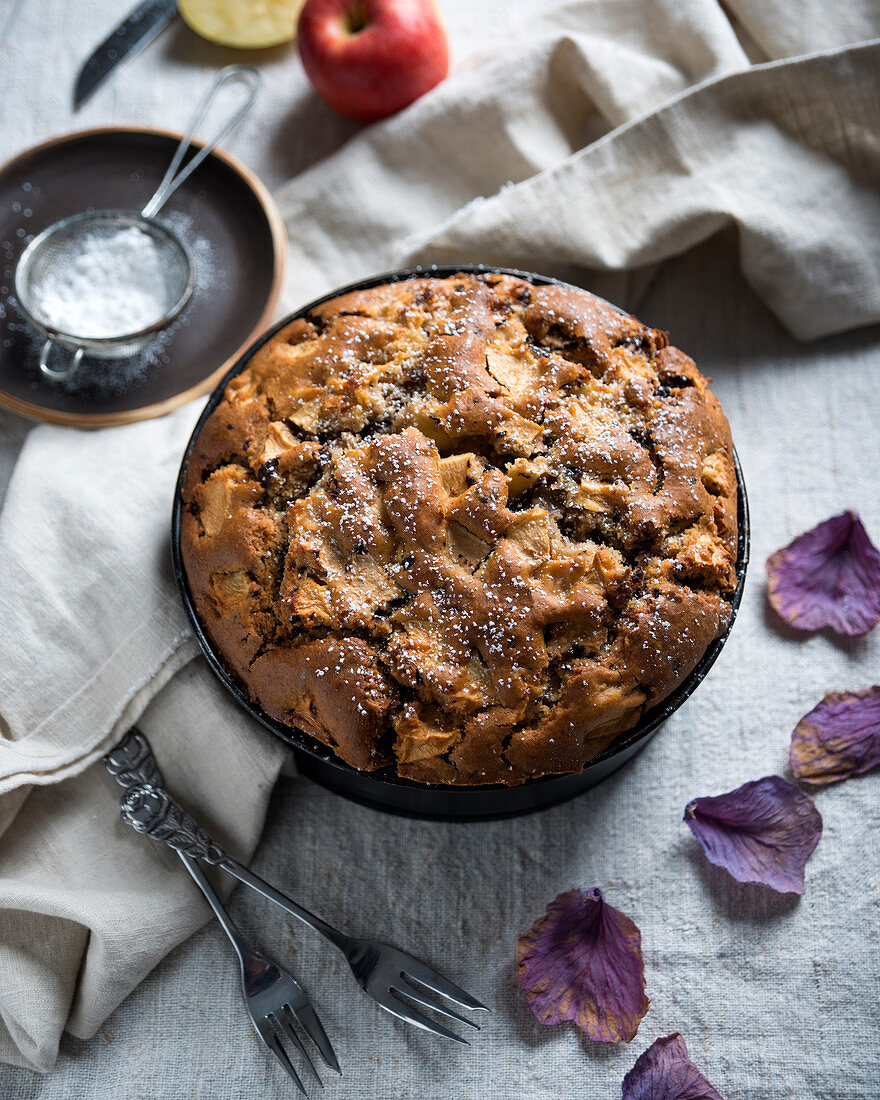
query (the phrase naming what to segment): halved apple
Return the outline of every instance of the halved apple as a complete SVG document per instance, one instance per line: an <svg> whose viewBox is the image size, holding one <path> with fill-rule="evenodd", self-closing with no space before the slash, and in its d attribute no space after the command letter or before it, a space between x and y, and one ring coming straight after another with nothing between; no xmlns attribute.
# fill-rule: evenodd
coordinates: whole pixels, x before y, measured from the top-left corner
<svg viewBox="0 0 880 1100"><path fill-rule="evenodd" d="M295 37L298 17L305 0L178 0L179 12L190 28L205 39L224 46L246 49L271 47L290 41Z"/></svg>

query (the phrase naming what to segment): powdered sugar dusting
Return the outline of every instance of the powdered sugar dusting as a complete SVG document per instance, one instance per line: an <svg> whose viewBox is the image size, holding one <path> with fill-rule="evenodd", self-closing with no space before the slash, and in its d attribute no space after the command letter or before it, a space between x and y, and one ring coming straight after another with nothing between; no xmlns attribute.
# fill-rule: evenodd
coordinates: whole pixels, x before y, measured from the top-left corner
<svg viewBox="0 0 880 1100"><path fill-rule="evenodd" d="M150 233L136 225L120 225L98 221L80 234L72 234L53 250L51 262L32 288L34 312L39 319L53 328L85 338L110 338L139 331L157 322L179 296L179 288L169 276L163 254L163 248Z"/></svg>
<svg viewBox="0 0 880 1100"><path fill-rule="evenodd" d="M119 397L143 387L160 371L172 365L175 336L191 323L192 305L214 288L226 289L227 272L217 267L214 244L208 238L196 231L193 218L183 211L167 211L158 220L187 245L191 256L194 287L192 300L174 322L154 337L146 347L127 356L108 359L85 355L75 375L69 379L53 381L51 385L62 392L85 396L98 402ZM33 374L32 388L38 392L48 381L37 371L37 362L43 337L22 320L8 320L6 326L8 334L3 341L3 349L11 353L18 349L21 361ZM0 288L0 317L20 315L17 301L11 292L14 275L12 263L6 263ZM0 242L4 258L10 262L14 255L10 242ZM59 358L67 355L67 351L56 351Z"/></svg>

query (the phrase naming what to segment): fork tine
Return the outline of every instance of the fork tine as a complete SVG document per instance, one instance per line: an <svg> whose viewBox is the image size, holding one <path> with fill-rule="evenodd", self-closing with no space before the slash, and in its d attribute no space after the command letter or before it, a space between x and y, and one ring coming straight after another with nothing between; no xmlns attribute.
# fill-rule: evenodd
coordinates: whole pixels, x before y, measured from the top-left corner
<svg viewBox="0 0 880 1100"><path fill-rule="evenodd" d="M276 1011L269 1017L284 1033L306 1062L319 1084L323 1087L320 1077L302 1041L293 1026L293 1016L288 1006L285 1005L283 1010Z"/></svg>
<svg viewBox="0 0 880 1100"><path fill-rule="evenodd" d="M409 999L424 1007L456 1020L480 1031L480 1026L451 1009L427 999L423 992L410 981L405 974L402 974L399 986L395 987L395 992L404 994Z"/></svg>
<svg viewBox="0 0 880 1100"><path fill-rule="evenodd" d="M286 1007L300 1023L303 1028L316 1045L323 1060L330 1068L341 1074L341 1069L333 1047L315 1011L311 1005L306 1005L300 1008L294 1013L288 1004Z"/></svg>
<svg viewBox="0 0 880 1100"><path fill-rule="evenodd" d="M414 979L429 989L441 994L462 1007L474 1010L491 1011L488 1007L477 1000L465 991L423 963L415 959L407 958L406 964L403 969L404 976L410 979Z"/></svg>
<svg viewBox="0 0 880 1100"><path fill-rule="evenodd" d="M451 1031L441 1024L434 1021L396 996L393 991L387 991L382 999L378 997L375 998L379 1005L391 1014L404 1021L425 1030L464 1045L469 1045L468 1041Z"/></svg>
<svg viewBox="0 0 880 1100"><path fill-rule="evenodd" d="M296 1072L277 1036L268 1024L264 1029L260 1029L259 1034L284 1069L304 1096L309 1096L300 1078Z"/></svg>

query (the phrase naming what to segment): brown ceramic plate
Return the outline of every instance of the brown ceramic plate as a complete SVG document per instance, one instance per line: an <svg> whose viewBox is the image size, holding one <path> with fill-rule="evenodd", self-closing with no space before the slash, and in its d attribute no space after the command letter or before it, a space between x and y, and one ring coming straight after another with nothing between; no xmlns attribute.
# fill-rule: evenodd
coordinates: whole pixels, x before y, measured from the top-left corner
<svg viewBox="0 0 880 1100"><path fill-rule="evenodd" d="M102 427L158 416L211 389L270 320L280 291L286 248L284 224L268 191L248 169L223 151L216 150L179 189L159 215L191 248L196 276L195 292L180 318L146 350L127 360L84 360L77 377L63 384L42 377L36 361L41 341L18 312L13 294L14 273L20 254L35 235L64 216L90 209L140 210L158 186L181 135L166 131L115 127L67 134L25 151L0 169L0 404L30 418L83 427Z"/></svg>

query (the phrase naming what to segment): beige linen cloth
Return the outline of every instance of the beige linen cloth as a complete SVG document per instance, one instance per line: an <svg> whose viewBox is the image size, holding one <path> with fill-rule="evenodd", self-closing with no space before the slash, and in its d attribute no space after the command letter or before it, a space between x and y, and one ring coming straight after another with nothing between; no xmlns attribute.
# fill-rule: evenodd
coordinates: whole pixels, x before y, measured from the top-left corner
<svg viewBox="0 0 880 1100"><path fill-rule="evenodd" d="M493 262L562 274L626 304L657 263L733 223L738 227L743 271L758 294L795 335L807 339L880 320L880 12L875 0L829 5L819 0L736 0L722 7L710 0L595 0L562 4L515 36L503 58L469 58L446 83L401 115L364 131L333 157L286 184L278 194L293 242L286 304L292 308L336 285L404 263ZM196 655L170 576L167 523L177 463L199 409L189 406L162 420L90 434L42 425L30 433L15 469L0 524L0 1060L50 1070L63 1028L87 1038L158 960L206 919L207 911L172 854L127 832L114 812L118 791L96 761L136 720L151 738L170 786L238 856L250 857L285 753L233 707Z"/></svg>

